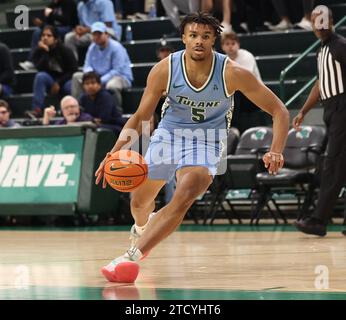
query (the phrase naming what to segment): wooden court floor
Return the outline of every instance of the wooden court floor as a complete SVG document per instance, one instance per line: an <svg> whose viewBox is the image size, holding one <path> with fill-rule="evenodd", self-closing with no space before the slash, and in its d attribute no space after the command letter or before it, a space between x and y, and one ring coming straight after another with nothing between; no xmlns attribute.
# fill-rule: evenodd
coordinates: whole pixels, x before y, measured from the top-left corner
<svg viewBox="0 0 346 320"><path fill-rule="evenodd" d="M140 264L141 268L140 274L135 285L108 283L99 272L100 267L122 253L128 246L129 227L112 227L69 229L21 229L0 228L0 299L56 299L91 300L105 299L109 300L138 299L267 299L346 299L346 237L340 234L341 226L331 226L325 238L306 236L297 232L290 226L273 227L269 226L252 227L248 226L217 226L207 227L190 225L184 226L163 242Z"/></svg>

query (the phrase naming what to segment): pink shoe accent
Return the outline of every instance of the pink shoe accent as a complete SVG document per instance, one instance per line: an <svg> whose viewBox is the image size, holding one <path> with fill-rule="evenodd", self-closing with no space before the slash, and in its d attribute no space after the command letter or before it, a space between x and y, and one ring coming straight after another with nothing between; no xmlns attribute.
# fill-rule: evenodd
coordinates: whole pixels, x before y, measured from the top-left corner
<svg viewBox="0 0 346 320"><path fill-rule="evenodd" d="M112 270L110 266L106 266L101 269L101 272L108 281L113 282L127 283L131 283L135 282L139 272L139 266L137 263L128 261L130 262L121 262L117 264L113 270Z"/></svg>
<svg viewBox="0 0 346 320"><path fill-rule="evenodd" d="M106 279L110 282L115 282L114 273L108 266L105 266L101 268L101 272Z"/></svg>
<svg viewBox="0 0 346 320"><path fill-rule="evenodd" d="M150 251L146 251L148 252L144 253L140 260L141 261L149 255Z"/></svg>

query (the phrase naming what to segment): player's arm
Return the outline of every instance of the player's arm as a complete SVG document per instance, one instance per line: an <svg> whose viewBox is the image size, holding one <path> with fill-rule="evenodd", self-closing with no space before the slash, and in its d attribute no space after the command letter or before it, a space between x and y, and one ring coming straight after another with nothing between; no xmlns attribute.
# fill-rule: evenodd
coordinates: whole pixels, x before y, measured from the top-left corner
<svg viewBox="0 0 346 320"><path fill-rule="evenodd" d="M149 121L154 113L157 105L163 93L165 92L168 80L169 72L168 57L154 66L150 72L147 79L147 85L145 89L138 108L136 112L129 118L122 130L115 144L109 153L108 152L105 158L101 163L95 174L96 178L96 184L99 183L103 176L103 170L105 159L113 153L122 149L123 146L129 147L135 143L137 137L139 137L142 131L143 121ZM107 183L103 180L103 188Z"/></svg>
<svg viewBox="0 0 346 320"><path fill-rule="evenodd" d="M237 90L241 91L247 98L260 108L271 115L273 119L273 139L270 150L263 158L265 164L268 169L269 173L276 173L283 165L283 158L282 153L285 146L289 128L289 112L279 98L250 72L237 64L232 62L227 65L229 72L226 73L226 80L228 92L233 92Z"/></svg>
<svg viewBox="0 0 346 320"><path fill-rule="evenodd" d="M109 153L113 153L121 149L124 145L129 143L132 144L136 141L130 141L131 130L135 130L138 136L141 134L143 121L149 121L154 113L157 105L163 93L166 89L166 85L168 80L168 60L163 60L153 67L148 76L147 81L147 85L145 89L138 108L136 112L132 115L125 125L121 132L117 141L112 149Z"/></svg>

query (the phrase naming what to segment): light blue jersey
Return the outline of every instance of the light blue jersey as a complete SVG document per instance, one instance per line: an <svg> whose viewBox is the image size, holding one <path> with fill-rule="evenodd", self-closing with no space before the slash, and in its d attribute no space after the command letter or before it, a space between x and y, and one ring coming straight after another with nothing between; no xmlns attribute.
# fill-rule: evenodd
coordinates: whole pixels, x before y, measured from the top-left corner
<svg viewBox="0 0 346 320"><path fill-rule="evenodd" d="M198 128L204 131L210 129L229 129L231 123L233 107L233 94L228 94L225 79L225 69L228 58L227 56L213 51L213 61L211 70L208 79L202 87L196 89L188 80L184 61L185 49L171 54L169 58L169 80L167 86L167 97L162 107L162 120L159 125L159 128L163 128L172 132L178 128L195 130Z"/></svg>
<svg viewBox="0 0 346 320"><path fill-rule="evenodd" d="M224 55L214 52L212 65L208 79L202 87L198 88L193 87L187 77L184 60L185 50L170 54L169 61L169 78L167 86L167 97L162 107L162 119L151 140L148 150L145 157L149 168L149 175L150 179L169 180L173 178L176 170L186 166L200 166L208 168L210 174L215 175L220 166L220 158L222 151L222 141L227 137L227 131L230 127L233 109L233 94L228 94L225 79L225 69L228 58Z"/></svg>

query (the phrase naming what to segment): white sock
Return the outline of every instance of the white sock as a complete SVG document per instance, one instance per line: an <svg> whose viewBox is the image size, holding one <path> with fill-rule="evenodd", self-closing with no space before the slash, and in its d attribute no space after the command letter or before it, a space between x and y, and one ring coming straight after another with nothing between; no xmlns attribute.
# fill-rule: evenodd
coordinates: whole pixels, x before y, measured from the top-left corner
<svg viewBox="0 0 346 320"><path fill-rule="evenodd" d="M135 247L130 247L132 248L128 249L124 255L124 258L129 260L132 261L139 261L143 256L142 252L137 248Z"/></svg>
<svg viewBox="0 0 346 320"><path fill-rule="evenodd" d="M135 229L137 234L140 236L142 235L146 227L148 222L143 226L137 226L135 223Z"/></svg>
<svg viewBox="0 0 346 320"><path fill-rule="evenodd" d="M153 216L157 214L157 212L153 212L149 215L147 223L143 226L139 226L135 224L135 229L138 235L141 236L143 233L150 220Z"/></svg>

